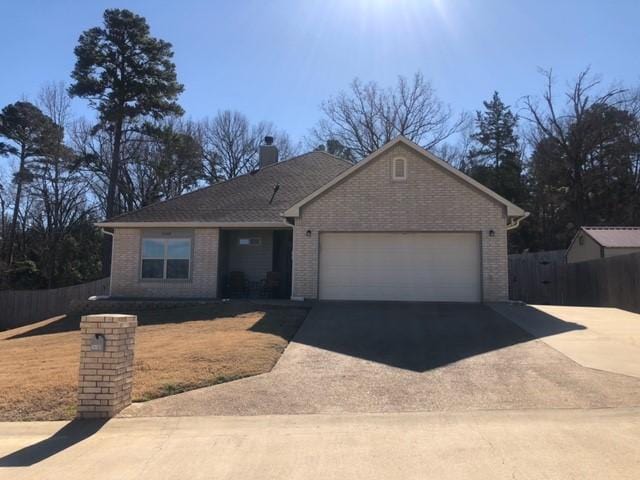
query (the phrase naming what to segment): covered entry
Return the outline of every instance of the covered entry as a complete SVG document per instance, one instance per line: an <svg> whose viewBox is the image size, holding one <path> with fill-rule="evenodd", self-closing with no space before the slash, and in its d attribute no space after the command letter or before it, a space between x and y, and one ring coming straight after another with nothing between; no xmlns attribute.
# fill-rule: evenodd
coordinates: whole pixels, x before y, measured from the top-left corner
<svg viewBox="0 0 640 480"><path fill-rule="evenodd" d="M218 276L219 280L219 297L237 297L290 298L291 287L292 231L288 229L226 229L221 231L219 249Z"/></svg>
<svg viewBox="0 0 640 480"><path fill-rule="evenodd" d="M320 233L319 275L319 298L331 300L381 300L479 302L481 298L481 270L480 237L479 233L443 233L423 232L395 233Z"/></svg>

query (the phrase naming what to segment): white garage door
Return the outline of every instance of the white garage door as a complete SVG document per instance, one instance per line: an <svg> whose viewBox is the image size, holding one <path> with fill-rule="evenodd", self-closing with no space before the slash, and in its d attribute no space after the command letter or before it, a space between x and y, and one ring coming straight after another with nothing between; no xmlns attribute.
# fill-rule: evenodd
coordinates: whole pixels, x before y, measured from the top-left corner
<svg viewBox="0 0 640 480"><path fill-rule="evenodd" d="M319 295L321 299L346 300L388 300L477 302L481 299L480 248L479 234L474 233L320 233Z"/></svg>

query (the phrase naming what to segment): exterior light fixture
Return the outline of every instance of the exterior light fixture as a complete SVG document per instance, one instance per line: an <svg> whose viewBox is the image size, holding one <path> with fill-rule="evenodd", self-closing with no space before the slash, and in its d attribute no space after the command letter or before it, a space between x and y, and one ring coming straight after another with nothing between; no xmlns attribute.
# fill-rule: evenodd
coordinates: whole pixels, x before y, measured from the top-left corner
<svg viewBox="0 0 640 480"><path fill-rule="evenodd" d="M495 237L495 232L492 228L490 231L489 229L489 236L491 237Z"/></svg>
<svg viewBox="0 0 640 480"><path fill-rule="evenodd" d="M311 230L307 230L306 232L306 236L309 237L311 237L311 232L312 234Z"/></svg>

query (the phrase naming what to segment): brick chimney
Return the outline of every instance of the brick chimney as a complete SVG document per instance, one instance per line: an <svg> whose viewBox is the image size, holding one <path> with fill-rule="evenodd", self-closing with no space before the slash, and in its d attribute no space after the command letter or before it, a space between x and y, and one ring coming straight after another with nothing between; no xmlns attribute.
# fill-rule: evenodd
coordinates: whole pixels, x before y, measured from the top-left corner
<svg viewBox="0 0 640 480"><path fill-rule="evenodd" d="M266 136L264 139L264 144L259 146L259 167L262 168L274 164L278 162L278 151L277 147L273 144L274 138L271 136Z"/></svg>

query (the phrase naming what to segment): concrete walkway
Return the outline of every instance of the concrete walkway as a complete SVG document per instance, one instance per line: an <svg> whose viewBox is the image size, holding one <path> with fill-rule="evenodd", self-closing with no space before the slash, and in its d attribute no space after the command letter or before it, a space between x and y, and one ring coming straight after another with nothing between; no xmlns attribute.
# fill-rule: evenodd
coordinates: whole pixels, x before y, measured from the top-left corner
<svg viewBox="0 0 640 480"><path fill-rule="evenodd" d="M616 308L534 305L503 304L492 304L492 308L556 350L562 353L584 367L622 374L640 378L640 315ZM580 328L557 331L555 327L559 321L566 322L579 326Z"/></svg>
<svg viewBox="0 0 640 480"><path fill-rule="evenodd" d="M273 370L266 374L133 405L123 412L122 416L250 415L365 413L498 409L552 408L595 408L640 406L640 379L582 367L542 341L536 339L503 316L482 305L449 304L371 303L321 303L315 306ZM548 335L584 327L556 319L548 324Z"/></svg>
<svg viewBox="0 0 640 480"><path fill-rule="evenodd" d="M64 433L50 438L65 424L61 422L0 424L0 478L9 480L44 479L84 480L175 479L261 479L408 479L587 479L640 479L640 412L636 409L616 410L581 410L433 413L334 416L215 417L114 419L88 438L65 438Z"/></svg>

